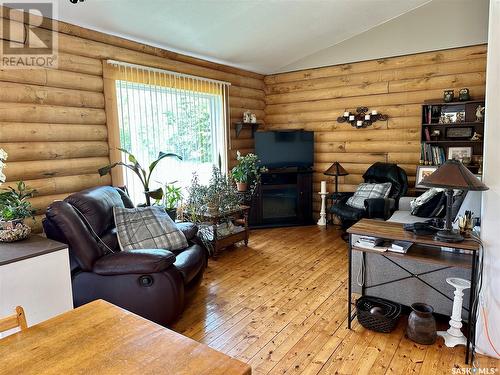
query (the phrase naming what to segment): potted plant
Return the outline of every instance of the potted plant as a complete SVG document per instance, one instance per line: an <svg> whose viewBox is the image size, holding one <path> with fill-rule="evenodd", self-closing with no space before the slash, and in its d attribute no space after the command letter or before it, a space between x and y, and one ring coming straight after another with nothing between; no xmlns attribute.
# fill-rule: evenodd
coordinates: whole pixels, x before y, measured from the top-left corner
<svg viewBox="0 0 500 375"><path fill-rule="evenodd" d="M239 192L244 192L248 190L249 184L255 186L258 182L260 178L260 174L267 169L264 167L259 167L258 165L260 161L257 155L250 153L244 156L243 157L239 151L237 151L237 158L238 164L232 168L231 172L231 176L235 181Z"/></svg>
<svg viewBox="0 0 500 375"><path fill-rule="evenodd" d="M20 181L15 188L10 187L1 192L0 193L0 241L9 242L21 240L29 236L31 232L31 228L24 223L25 219L30 218L34 219L35 210L32 206L28 199L33 197L36 192L37 191L27 188L24 182Z"/></svg>
<svg viewBox="0 0 500 375"><path fill-rule="evenodd" d="M101 177L109 173L111 169L119 165L123 166L133 171L139 178L143 186L146 200L146 206L151 206L151 199L160 200L163 198L163 188L160 188L150 191L150 180L154 170L160 161L167 157L175 157L182 161L182 157L174 153L168 153L160 152L156 160L153 161L149 166L147 170L140 165L135 156L125 149L119 148L118 149L128 155L128 163L123 162L119 162L105 166L98 170Z"/></svg>
<svg viewBox="0 0 500 375"><path fill-rule="evenodd" d="M167 213L171 218L171 219L175 221L177 217L177 209L179 204L182 199L182 195L181 188L174 186L175 182L164 185L163 198L161 204L164 206Z"/></svg>

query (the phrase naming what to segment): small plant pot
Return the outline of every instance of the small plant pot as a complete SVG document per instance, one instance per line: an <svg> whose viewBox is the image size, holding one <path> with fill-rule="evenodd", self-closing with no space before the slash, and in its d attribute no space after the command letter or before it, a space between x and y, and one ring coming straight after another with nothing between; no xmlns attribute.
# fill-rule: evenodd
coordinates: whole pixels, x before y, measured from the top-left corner
<svg viewBox="0 0 500 375"><path fill-rule="evenodd" d="M435 342L437 337L436 326L436 322L433 316L433 307L424 303L415 303L411 305L412 311L409 316L408 320L408 324L406 332L408 338L417 343L426 345L430 345Z"/></svg>
<svg viewBox="0 0 500 375"><path fill-rule="evenodd" d="M237 182L236 184L237 186L237 190L240 192L246 192L248 189L248 184L246 183L241 182Z"/></svg>
<svg viewBox="0 0 500 375"><path fill-rule="evenodd" d="M6 221L0 220L0 242L13 242L23 240L29 237L31 233L31 228L24 224L24 219L15 219L17 220Z"/></svg>
<svg viewBox="0 0 500 375"><path fill-rule="evenodd" d="M0 229L5 230L11 230L15 229L18 224L23 224L24 220L22 219L18 219L6 221L0 219Z"/></svg>
<svg viewBox="0 0 500 375"><path fill-rule="evenodd" d="M177 208L173 208L171 209L166 209L166 211L169 217L174 221L177 219Z"/></svg>

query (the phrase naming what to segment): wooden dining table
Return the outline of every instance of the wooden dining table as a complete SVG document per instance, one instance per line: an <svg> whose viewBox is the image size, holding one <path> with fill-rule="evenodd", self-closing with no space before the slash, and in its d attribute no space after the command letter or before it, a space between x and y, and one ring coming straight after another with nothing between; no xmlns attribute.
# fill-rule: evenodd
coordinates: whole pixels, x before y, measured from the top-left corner
<svg viewBox="0 0 500 375"><path fill-rule="evenodd" d="M251 374L251 367L218 351L132 313L102 300L97 300L11 335L0 340L0 374L100 374L167 374L171 375L204 374L244 375Z"/></svg>

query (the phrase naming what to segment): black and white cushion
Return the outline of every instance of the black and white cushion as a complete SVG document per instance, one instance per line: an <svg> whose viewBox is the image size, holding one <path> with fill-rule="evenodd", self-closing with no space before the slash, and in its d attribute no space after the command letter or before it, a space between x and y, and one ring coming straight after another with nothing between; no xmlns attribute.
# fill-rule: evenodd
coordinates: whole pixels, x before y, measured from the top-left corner
<svg viewBox="0 0 500 375"><path fill-rule="evenodd" d="M352 207L360 209L364 209L365 207L364 203L366 199L377 198L387 198L390 192L392 185L390 182L377 184L375 183L363 183L358 186L356 191L352 197L347 200L346 204Z"/></svg>
<svg viewBox="0 0 500 375"><path fill-rule="evenodd" d="M120 248L124 251L139 249L165 249L173 251L179 250L188 247L188 243L184 234L178 229L176 225L162 207L153 206L151 207L125 208L119 207L114 207L114 216Z"/></svg>

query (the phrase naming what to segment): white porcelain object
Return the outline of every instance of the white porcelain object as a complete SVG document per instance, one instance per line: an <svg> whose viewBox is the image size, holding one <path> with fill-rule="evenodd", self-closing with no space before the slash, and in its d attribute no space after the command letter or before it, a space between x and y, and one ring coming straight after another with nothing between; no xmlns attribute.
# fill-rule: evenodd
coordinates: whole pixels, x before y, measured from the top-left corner
<svg viewBox="0 0 500 375"><path fill-rule="evenodd" d="M458 345L466 345L466 338L461 331L462 323L461 315L463 300L464 290L471 287L470 281L459 278L447 278L446 282L455 288L453 304L452 315L449 323L451 327L446 331L438 331L436 335L443 337L447 347L454 347Z"/></svg>

